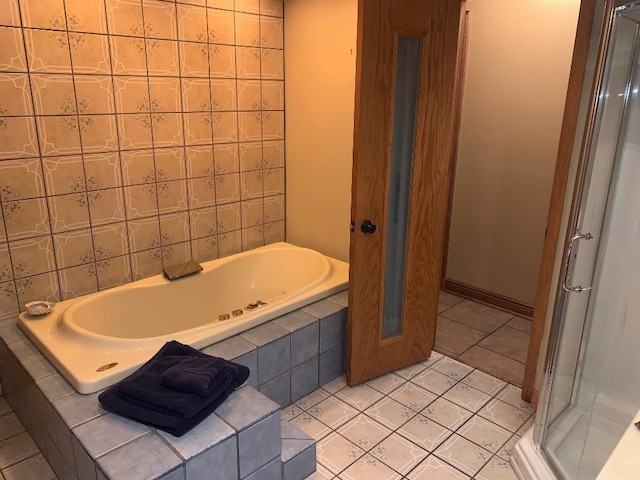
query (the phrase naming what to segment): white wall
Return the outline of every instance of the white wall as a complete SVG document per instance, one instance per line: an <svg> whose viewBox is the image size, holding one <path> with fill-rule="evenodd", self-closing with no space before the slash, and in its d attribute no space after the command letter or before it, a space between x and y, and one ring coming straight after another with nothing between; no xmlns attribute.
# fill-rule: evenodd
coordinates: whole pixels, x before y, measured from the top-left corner
<svg viewBox="0 0 640 480"><path fill-rule="evenodd" d="M550 194L557 152L580 0L467 0L467 7L471 13L471 25L451 228L447 269L448 278L530 304L534 302Z"/></svg>
<svg viewBox="0 0 640 480"><path fill-rule="evenodd" d="M285 93L286 115L286 237L288 242L315 249L340 260L348 260L351 189L357 23L357 0L286 0L285 5L285 64L286 78Z"/></svg>

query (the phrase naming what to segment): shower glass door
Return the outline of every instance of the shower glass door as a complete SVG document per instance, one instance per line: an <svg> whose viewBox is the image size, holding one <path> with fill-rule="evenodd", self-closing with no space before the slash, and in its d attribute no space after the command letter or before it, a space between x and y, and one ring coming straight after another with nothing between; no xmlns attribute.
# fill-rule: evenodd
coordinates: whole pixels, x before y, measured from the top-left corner
<svg viewBox="0 0 640 480"><path fill-rule="evenodd" d="M640 60L640 2L614 9L601 87L598 95L593 132L583 181L577 217L566 254L561 291L558 295L554 312L554 331L550 346L552 358L546 388L544 420L540 442L541 449L558 477L564 479L596 479L624 432L640 408L640 353L640 191L640 113L638 64Z"/></svg>

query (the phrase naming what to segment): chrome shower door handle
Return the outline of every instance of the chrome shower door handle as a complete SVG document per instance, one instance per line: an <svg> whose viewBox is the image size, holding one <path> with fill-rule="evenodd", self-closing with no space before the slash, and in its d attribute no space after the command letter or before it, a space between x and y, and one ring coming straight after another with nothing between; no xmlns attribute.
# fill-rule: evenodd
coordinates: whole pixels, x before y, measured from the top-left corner
<svg viewBox="0 0 640 480"><path fill-rule="evenodd" d="M569 276L571 269L571 257L574 244L577 240L589 240L593 238L593 235L590 233L585 233L583 234L577 234L573 236L570 240L569 245L567 249L566 256L566 264L564 276L562 285L563 289L569 292L575 292L579 293L583 291L589 291L593 287L583 287L579 285L573 286L569 284L570 281Z"/></svg>

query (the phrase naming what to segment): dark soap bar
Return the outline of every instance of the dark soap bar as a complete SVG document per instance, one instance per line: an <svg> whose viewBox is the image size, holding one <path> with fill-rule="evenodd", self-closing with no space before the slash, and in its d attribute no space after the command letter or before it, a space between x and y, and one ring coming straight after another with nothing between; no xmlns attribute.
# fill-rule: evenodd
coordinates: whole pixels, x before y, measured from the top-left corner
<svg viewBox="0 0 640 480"><path fill-rule="evenodd" d="M167 279L172 280L187 276L199 272L204 268L195 261L191 260L184 263L179 264L171 266L168 266L163 269L163 274Z"/></svg>

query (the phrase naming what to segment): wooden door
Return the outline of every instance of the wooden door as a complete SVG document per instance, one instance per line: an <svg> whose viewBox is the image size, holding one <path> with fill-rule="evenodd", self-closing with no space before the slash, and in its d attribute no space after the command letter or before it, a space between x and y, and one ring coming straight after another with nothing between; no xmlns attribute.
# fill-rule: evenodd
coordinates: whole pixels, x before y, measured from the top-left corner
<svg viewBox="0 0 640 480"><path fill-rule="evenodd" d="M359 0L353 173L352 182L352 231L350 245L350 275L347 362L347 382L355 384L427 358L434 344L450 173L450 164L453 129L456 62L461 6L461 0ZM402 206L402 191L406 191L406 206ZM400 321L390 327L385 318ZM399 315L387 315L387 308ZM405 174L397 173L404 167Z"/></svg>

